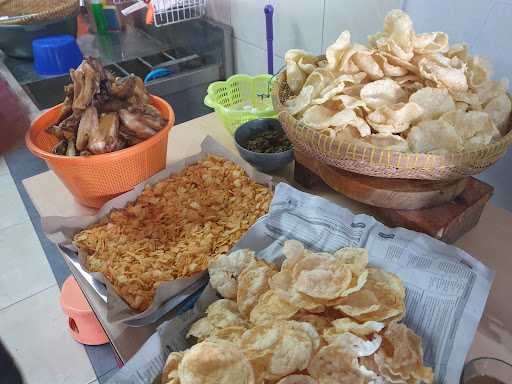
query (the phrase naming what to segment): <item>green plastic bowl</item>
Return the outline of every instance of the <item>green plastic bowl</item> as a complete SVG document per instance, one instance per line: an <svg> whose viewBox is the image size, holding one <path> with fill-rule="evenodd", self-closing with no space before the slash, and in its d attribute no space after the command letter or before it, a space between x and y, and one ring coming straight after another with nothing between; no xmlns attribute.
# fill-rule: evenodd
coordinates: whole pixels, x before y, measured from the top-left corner
<svg viewBox="0 0 512 384"><path fill-rule="evenodd" d="M208 93L204 100L204 104L214 109L216 114L222 121L227 130L233 135L237 128L244 123L255 119L264 118L272 118L278 116L273 107L271 97L271 91L272 75L266 74L253 77L240 74L232 76L225 81L219 81L211 83L208 88Z"/></svg>

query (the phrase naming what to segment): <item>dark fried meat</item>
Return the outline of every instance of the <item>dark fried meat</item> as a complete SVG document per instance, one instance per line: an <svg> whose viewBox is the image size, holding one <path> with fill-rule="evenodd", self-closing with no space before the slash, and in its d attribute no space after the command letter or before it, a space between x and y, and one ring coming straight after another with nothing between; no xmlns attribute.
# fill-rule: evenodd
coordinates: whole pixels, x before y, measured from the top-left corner
<svg viewBox="0 0 512 384"><path fill-rule="evenodd" d="M130 105L127 100L122 100L115 98L111 97L109 100L103 103L98 105L98 109L100 113L118 112L121 109L125 109L129 107Z"/></svg>
<svg viewBox="0 0 512 384"><path fill-rule="evenodd" d="M99 59L90 56L85 58L85 60L94 70L98 75L98 79L99 81L108 80L108 76L107 72L104 68Z"/></svg>
<svg viewBox="0 0 512 384"><path fill-rule="evenodd" d="M74 140L70 139L71 140L67 140L67 146L66 153L64 153L68 156L77 156L75 144Z"/></svg>
<svg viewBox="0 0 512 384"><path fill-rule="evenodd" d="M60 155L64 155L66 154L67 144L66 140L62 140L56 144L52 149L52 153L55 154Z"/></svg>
<svg viewBox="0 0 512 384"><path fill-rule="evenodd" d="M78 112L80 113L74 113L62 121L59 125L60 126L62 130L74 133L76 134L76 132L78 128L82 113Z"/></svg>
<svg viewBox="0 0 512 384"><path fill-rule="evenodd" d="M106 79L100 81L100 85L98 94L95 96L95 100L94 101L96 105L97 106L101 105L105 103L109 100L110 96L110 83Z"/></svg>
<svg viewBox="0 0 512 384"><path fill-rule="evenodd" d="M86 109L82 115L77 132L76 146L76 150L81 151L87 148L92 132L97 132L99 124L97 111L94 106L91 106Z"/></svg>
<svg viewBox="0 0 512 384"><path fill-rule="evenodd" d="M149 102L149 94L148 94L143 81L140 77L135 76L135 82L134 95L137 101L136 103L139 104L148 104Z"/></svg>
<svg viewBox="0 0 512 384"><path fill-rule="evenodd" d="M161 117L159 110L150 104L150 97L141 78L131 75L124 78L117 78L103 67L97 58L87 57L82 62L78 68L70 70L70 76L72 83L64 86L65 98L55 124L45 130L59 139L59 145L55 146L54 151L71 156L81 155L86 156L119 150L139 143L152 136L166 125L167 121Z"/></svg>
<svg viewBox="0 0 512 384"><path fill-rule="evenodd" d="M145 125L156 131L158 131L165 127L167 123L167 120L162 118L157 108L149 104L139 105L131 106L128 111L139 116L138 120Z"/></svg>
<svg viewBox="0 0 512 384"><path fill-rule="evenodd" d="M65 96L67 96L71 98L73 101L74 95L74 85L75 84L71 83L64 86L64 90Z"/></svg>
<svg viewBox="0 0 512 384"><path fill-rule="evenodd" d="M60 140L64 139L68 139L71 135L73 138L76 134L80 120L80 115L72 114L66 118L56 125L50 126L46 128L46 132L55 136Z"/></svg>
<svg viewBox="0 0 512 384"><path fill-rule="evenodd" d="M77 100L79 95L80 95L84 86L85 81L84 78L84 73L80 70L71 69L70 72L70 76L74 86L73 89L73 102L72 107L75 112L78 108Z"/></svg>
<svg viewBox="0 0 512 384"><path fill-rule="evenodd" d="M132 74L122 79L117 79L111 86L111 95L117 98L122 99L127 99L133 96L135 91L136 83L136 77Z"/></svg>
<svg viewBox="0 0 512 384"><path fill-rule="evenodd" d="M146 115L142 115L139 119L139 121L143 124L156 131L158 131L162 129L166 125L166 121L160 117L156 118L151 116Z"/></svg>
<svg viewBox="0 0 512 384"><path fill-rule="evenodd" d="M119 116L124 126L129 132L130 134L135 136L141 139L146 139L154 135L156 131L144 124L140 119L144 117L141 115L132 113L125 109L121 109L119 112Z"/></svg>
<svg viewBox="0 0 512 384"><path fill-rule="evenodd" d="M71 115L72 111L72 98L68 96L66 96L64 100L57 119L57 124L61 123L62 121Z"/></svg>
<svg viewBox="0 0 512 384"><path fill-rule="evenodd" d="M115 147L113 151L117 151L125 148L129 146L128 145L126 141L121 135L119 132L117 139L116 144L115 142Z"/></svg>
<svg viewBox="0 0 512 384"><path fill-rule="evenodd" d="M156 117L160 118L161 116L159 111L157 108L150 104L145 104L144 107L144 111L143 109L144 114L154 117Z"/></svg>
<svg viewBox="0 0 512 384"><path fill-rule="evenodd" d="M125 141L127 147L128 146L132 146L140 143L144 141L143 139L140 139L130 133L130 131L122 124L121 123L119 133L119 137Z"/></svg>
<svg viewBox="0 0 512 384"><path fill-rule="evenodd" d="M105 70L107 80L111 83L115 82L116 80L116 76L111 71L107 70Z"/></svg>
<svg viewBox="0 0 512 384"><path fill-rule="evenodd" d="M58 139L60 140L64 139L64 135L62 130L60 126L58 125L53 125L48 127L44 130L48 133L54 136Z"/></svg>
<svg viewBox="0 0 512 384"><path fill-rule="evenodd" d="M117 113L113 112L114 113L102 114L100 117L97 131L91 131L88 146L87 148L94 154L98 154L112 152L116 148L119 125L119 119Z"/></svg>
<svg viewBox="0 0 512 384"><path fill-rule="evenodd" d="M83 85L80 90L78 94L75 93L73 104L73 110L83 110L90 106L93 100L93 96L99 93L100 83L100 75L89 62L84 60L74 73L77 79L81 76L83 76ZM75 91L77 87L75 82Z"/></svg>

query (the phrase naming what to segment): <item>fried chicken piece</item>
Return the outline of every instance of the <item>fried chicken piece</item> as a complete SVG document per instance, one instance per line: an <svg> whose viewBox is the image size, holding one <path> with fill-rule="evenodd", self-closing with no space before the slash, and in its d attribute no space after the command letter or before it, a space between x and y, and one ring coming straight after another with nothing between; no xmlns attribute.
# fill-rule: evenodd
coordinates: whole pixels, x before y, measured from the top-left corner
<svg viewBox="0 0 512 384"><path fill-rule="evenodd" d="M53 125L48 127L44 130L48 133L56 137L57 139L62 140L65 138L64 135L64 133L59 125Z"/></svg>
<svg viewBox="0 0 512 384"><path fill-rule="evenodd" d="M124 78L117 78L116 81L111 84L111 89L110 91L111 95L119 99L127 99L133 96L135 91L136 83L136 76L132 74Z"/></svg>
<svg viewBox="0 0 512 384"><path fill-rule="evenodd" d="M107 70L105 70L106 77L109 82L112 83L116 81L116 76L111 71Z"/></svg>
<svg viewBox="0 0 512 384"><path fill-rule="evenodd" d="M82 113L78 112L79 113L74 113L60 123L59 125L63 131L65 131L70 132L76 135L81 117Z"/></svg>
<svg viewBox="0 0 512 384"><path fill-rule="evenodd" d="M72 100L74 97L74 85L75 84L71 83L64 86L64 92L65 96L69 96Z"/></svg>
<svg viewBox="0 0 512 384"><path fill-rule="evenodd" d="M100 75L90 63L86 60L84 60L73 74L75 87L73 106L73 110L83 110L90 106L93 100L93 96L99 93L100 89ZM78 93L76 92L78 87Z"/></svg>
<svg viewBox="0 0 512 384"><path fill-rule="evenodd" d="M73 83L73 102L72 107L75 112L78 108L77 107L76 101L78 97L82 91L85 82L84 77L84 73L80 70L70 69L70 77Z"/></svg>
<svg viewBox="0 0 512 384"><path fill-rule="evenodd" d="M145 104L143 110L144 114L154 117L161 117L160 112L157 108L150 104Z"/></svg>
<svg viewBox="0 0 512 384"><path fill-rule="evenodd" d="M90 56L89 56L85 58L85 60L95 71L98 75L99 77L99 81L108 80L108 76L107 71L106 71L101 63L100 59Z"/></svg>
<svg viewBox="0 0 512 384"><path fill-rule="evenodd" d="M99 92L95 95L93 99L93 103L95 103L95 106L98 107L105 103L109 101L110 97L110 85L109 81L105 79L106 80L101 80L100 83Z"/></svg>
<svg viewBox="0 0 512 384"><path fill-rule="evenodd" d="M63 104L59 112L59 115L56 123L59 124L65 119L71 115L72 111L72 104L73 102L71 97L70 96L66 96L63 102Z"/></svg>
<svg viewBox="0 0 512 384"><path fill-rule="evenodd" d="M149 102L149 95L146 89L143 81L140 77L136 76L135 77L135 81L134 96L135 100L134 104L148 104Z"/></svg>
<svg viewBox="0 0 512 384"><path fill-rule="evenodd" d="M81 117L77 132L76 147L77 151L82 151L86 149L89 143L90 138L93 132L97 132L98 130L99 123L97 111L94 106L89 106L84 112Z"/></svg>
<svg viewBox="0 0 512 384"><path fill-rule="evenodd" d="M52 153L55 154L60 155L64 155L66 154L67 144L66 140L60 140L52 149Z"/></svg>
<svg viewBox="0 0 512 384"><path fill-rule="evenodd" d="M59 148L55 147L59 152L63 151L72 157L78 155L85 156L119 150L139 143L152 136L166 125L167 121L162 118L158 109L149 104L149 96L142 79L132 74L125 78L117 78L111 73L105 70L99 60L91 57L86 57L76 70L70 70L70 75L72 82L64 87L65 97L56 124L45 130L61 140Z"/></svg>
<svg viewBox="0 0 512 384"><path fill-rule="evenodd" d="M167 123L167 120L162 118L158 109L150 104L132 106L127 110L134 114L140 115L139 120L145 125L156 131L158 131L165 127Z"/></svg>
<svg viewBox="0 0 512 384"><path fill-rule="evenodd" d="M46 132L53 135L61 140L76 136L76 133L79 125L80 119L80 114L73 113L58 124L52 126L46 127Z"/></svg>
<svg viewBox="0 0 512 384"><path fill-rule="evenodd" d="M129 107L130 105L128 101L110 97L109 100L103 103L98 105L98 109L100 113L118 112L121 109L125 109Z"/></svg>
<svg viewBox="0 0 512 384"><path fill-rule="evenodd" d="M68 141L72 140L74 142L76 139L76 132L72 132L64 130L62 132L65 140L66 139Z"/></svg>
<svg viewBox="0 0 512 384"><path fill-rule="evenodd" d="M94 154L100 154L114 151L117 145L117 141L119 125L119 119L117 113L113 112L112 113L102 114L99 119L98 129L95 131L91 131L87 149Z"/></svg>
<svg viewBox="0 0 512 384"><path fill-rule="evenodd" d="M76 149L74 140L70 139L71 140L67 140L67 144L66 155L69 156L76 156Z"/></svg>
<svg viewBox="0 0 512 384"><path fill-rule="evenodd" d="M119 134L119 138L125 141L125 146L129 147L140 143L144 141L143 139L140 139L133 135L128 132L130 132L122 123L120 126Z"/></svg>
<svg viewBox="0 0 512 384"><path fill-rule="evenodd" d="M159 116L160 117L155 117L147 115L143 115L139 120L145 125L151 128L156 131L160 131L162 129L166 126L167 121Z"/></svg>
<svg viewBox="0 0 512 384"><path fill-rule="evenodd" d="M142 115L132 113L125 109L121 109L119 112L119 116L125 128L128 130L129 134L133 135L141 139L146 139L154 135L156 131L144 124L143 119L141 122Z"/></svg>
<svg viewBox="0 0 512 384"><path fill-rule="evenodd" d="M118 133L117 141L116 139L115 147L113 151L116 151L121 150L127 147L128 147L128 145L126 141L121 135L120 130Z"/></svg>

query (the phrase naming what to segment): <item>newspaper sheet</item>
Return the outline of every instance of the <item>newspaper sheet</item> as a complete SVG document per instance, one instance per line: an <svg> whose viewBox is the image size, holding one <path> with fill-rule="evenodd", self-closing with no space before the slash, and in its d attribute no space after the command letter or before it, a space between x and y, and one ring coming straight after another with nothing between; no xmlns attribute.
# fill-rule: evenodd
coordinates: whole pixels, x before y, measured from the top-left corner
<svg viewBox="0 0 512 384"><path fill-rule="evenodd" d="M296 239L306 244L311 250L333 252L341 247L352 246L368 248L370 265L395 273L402 279L406 288L406 314L404 322L422 337L425 364L434 368L436 383L458 383L466 354L472 342L488 296L494 275L487 267L463 251L422 234L401 228L390 229L366 214L354 215L350 211L319 197L301 192L281 182L277 187L269 214L259 220L239 242L235 248L250 248L256 250L258 256L279 265L282 260L281 247L286 239ZM151 383L157 378L169 351L181 350L189 346L185 335L191 323L202 316L209 303L217 298L209 284L193 309L161 325L158 332L152 336L137 355L130 361L111 379L110 383Z"/></svg>

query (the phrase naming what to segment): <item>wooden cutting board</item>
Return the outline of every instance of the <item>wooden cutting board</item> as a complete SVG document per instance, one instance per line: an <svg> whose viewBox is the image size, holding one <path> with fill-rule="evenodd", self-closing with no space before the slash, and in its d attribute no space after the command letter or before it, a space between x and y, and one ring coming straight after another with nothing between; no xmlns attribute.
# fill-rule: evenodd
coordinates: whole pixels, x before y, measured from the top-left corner
<svg viewBox="0 0 512 384"><path fill-rule="evenodd" d="M328 165L299 152L295 152L295 168L294 177L297 182L307 188L322 182L346 196L355 200L374 207L379 220L388 225L394 227L399 226L426 233L445 242L453 242L476 225L483 209L493 192L493 188L487 184L472 178L466 178L450 181L408 180L404 179L386 179L351 173Z"/></svg>

